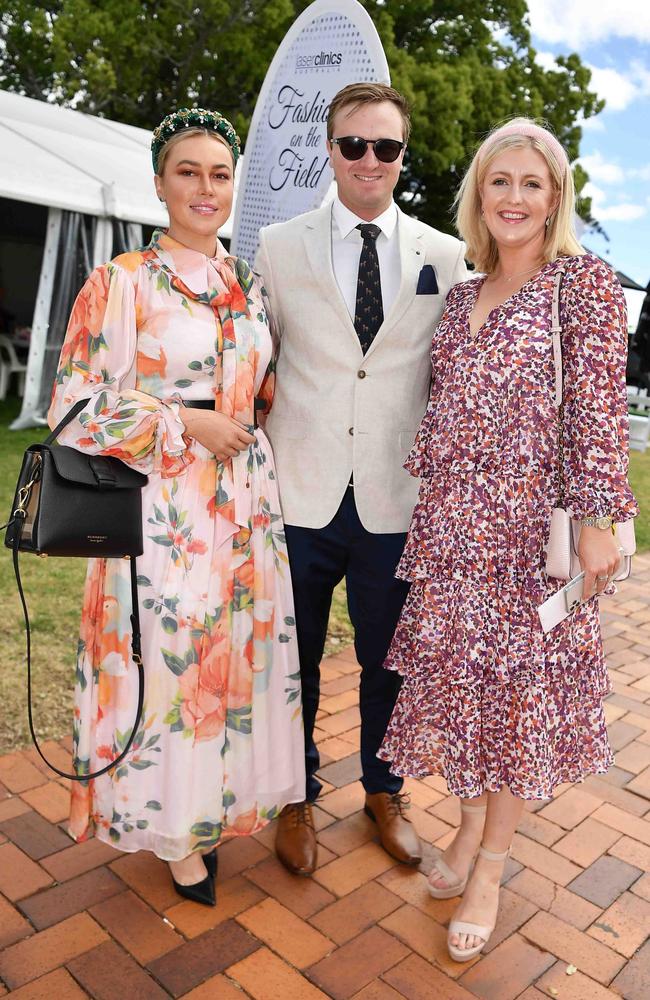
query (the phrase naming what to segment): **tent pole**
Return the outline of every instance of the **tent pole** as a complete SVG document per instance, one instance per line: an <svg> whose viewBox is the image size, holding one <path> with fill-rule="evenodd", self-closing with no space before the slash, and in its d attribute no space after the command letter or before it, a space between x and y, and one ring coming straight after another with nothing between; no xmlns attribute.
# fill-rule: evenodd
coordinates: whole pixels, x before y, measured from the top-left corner
<svg viewBox="0 0 650 1000"><path fill-rule="evenodd" d="M38 289L33 317L26 376L25 388L20 415L10 424L10 429L21 429L35 425L40 392L54 285L62 220L62 209L49 207L47 228Z"/></svg>
<svg viewBox="0 0 650 1000"><path fill-rule="evenodd" d="M98 217L96 220L96 226L93 253L92 267L95 268L105 263L110 260L113 254L113 234L112 219L105 217Z"/></svg>

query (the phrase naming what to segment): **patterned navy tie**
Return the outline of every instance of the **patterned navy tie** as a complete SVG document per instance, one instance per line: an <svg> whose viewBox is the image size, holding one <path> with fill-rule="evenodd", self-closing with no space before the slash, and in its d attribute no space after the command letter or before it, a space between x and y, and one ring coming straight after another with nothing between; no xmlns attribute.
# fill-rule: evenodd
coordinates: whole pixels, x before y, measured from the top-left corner
<svg viewBox="0 0 650 1000"><path fill-rule="evenodd" d="M369 348L383 321L383 310L379 263L376 245L376 240L381 231L379 226L372 224L366 224L355 227L360 231L363 241L359 264L354 325L364 354Z"/></svg>

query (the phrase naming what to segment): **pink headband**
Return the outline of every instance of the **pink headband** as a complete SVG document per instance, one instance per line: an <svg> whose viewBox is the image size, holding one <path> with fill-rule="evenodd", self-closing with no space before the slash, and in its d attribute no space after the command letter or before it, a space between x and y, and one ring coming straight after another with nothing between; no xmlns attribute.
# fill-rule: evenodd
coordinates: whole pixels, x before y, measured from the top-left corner
<svg viewBox="0 0 650 1000"><path fill-rule="evenodd" d="M479 151L479 161L483 159L487 151L497 142L504 137L512 135L529 137L537 140L545 145L555 160L561 175L565 176L570 168L567 156L560 142L547 130L532 123L506 125L496 131L485 140Z"/></svg>

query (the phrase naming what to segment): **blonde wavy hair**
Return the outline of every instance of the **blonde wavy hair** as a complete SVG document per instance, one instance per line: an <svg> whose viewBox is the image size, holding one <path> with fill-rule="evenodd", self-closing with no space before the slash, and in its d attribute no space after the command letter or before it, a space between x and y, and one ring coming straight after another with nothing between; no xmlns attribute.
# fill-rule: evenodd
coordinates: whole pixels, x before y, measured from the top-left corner
<svg viewBox="0 0 650 1000"><path fill-rule="evenodd" d="M575 202L575 188L569 163L557 162L558 141L546 125L525 117L517 117L500 125L491 132L478 148L464 177L455 200L457 230L467 246L466 256L478 270L488 274L494 271L498 260L497 246L484 221L481 212L481 189L490 163L505 150L530 147L540 153L548 166L554 191L559 195L559 202L550 219L543 246L543 258L546 263L564 255L581 255L586 252L577 239L574 226ZM525 134L532 130L536 135ZM507 133L499 137L501 130Z"/></svg>

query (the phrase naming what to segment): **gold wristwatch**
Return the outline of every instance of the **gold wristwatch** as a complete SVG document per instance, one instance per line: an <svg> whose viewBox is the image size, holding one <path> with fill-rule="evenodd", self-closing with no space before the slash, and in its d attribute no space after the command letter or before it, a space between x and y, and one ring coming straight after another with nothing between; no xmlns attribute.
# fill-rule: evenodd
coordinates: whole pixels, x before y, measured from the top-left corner
<svg viewBox="0 0 650 1000"><path fill-rule="evenodd" d="M611 530L614 534L614 525L613 518L608 515L603 516L589 516L581 520L581 526L594 527L604 530Z"/></svg>

